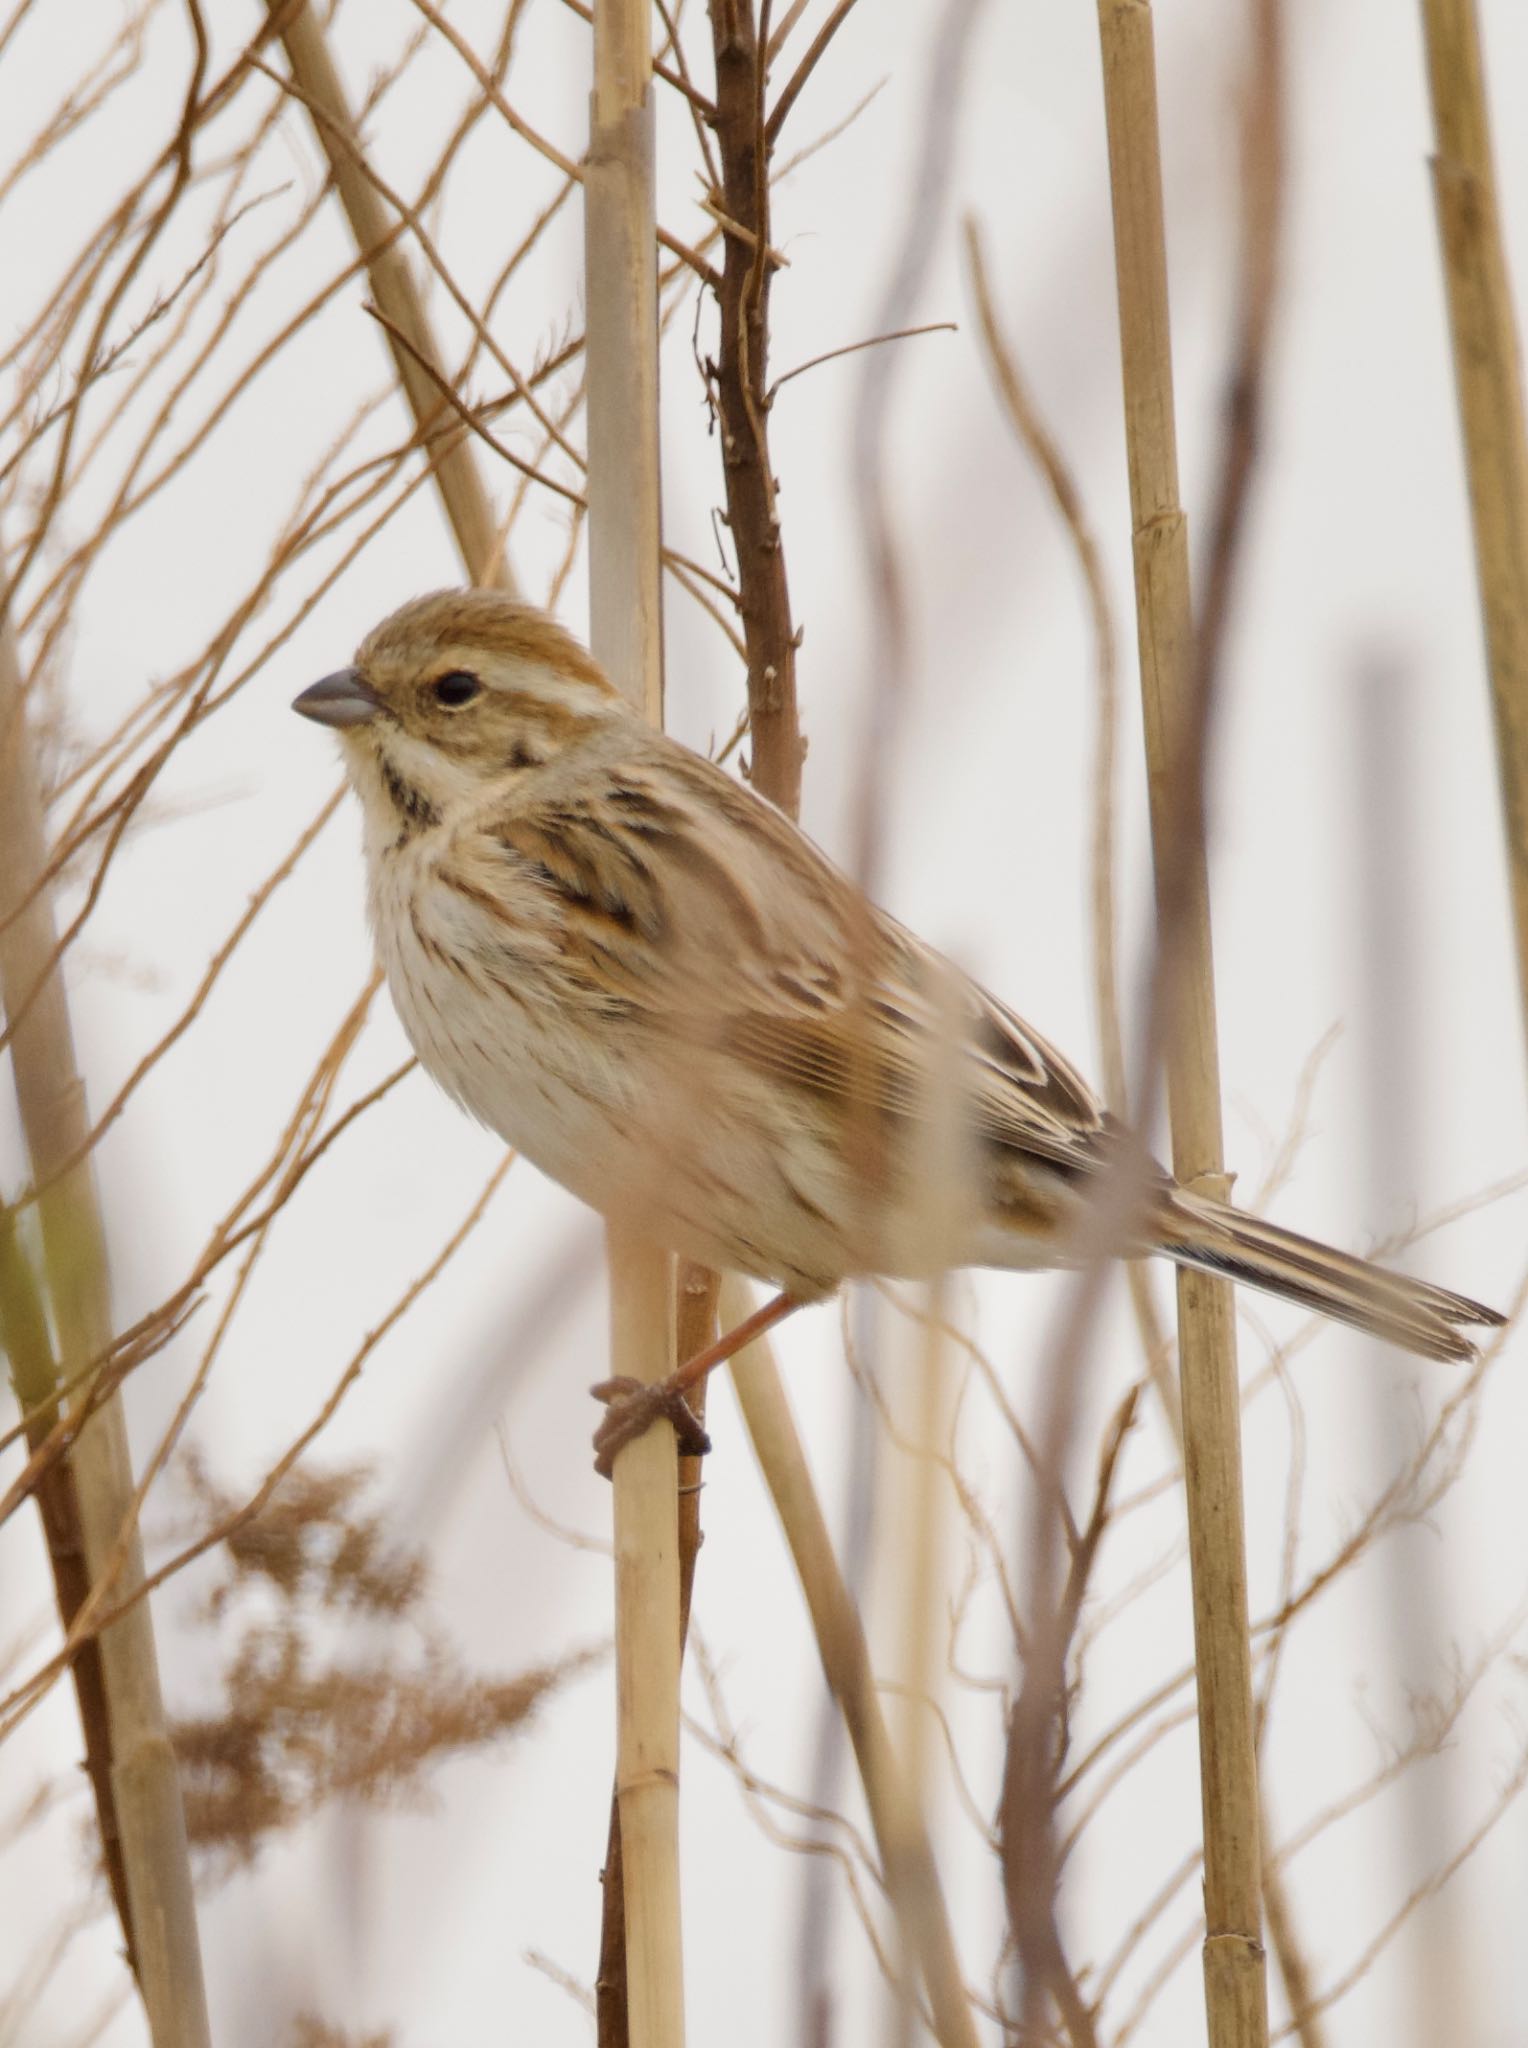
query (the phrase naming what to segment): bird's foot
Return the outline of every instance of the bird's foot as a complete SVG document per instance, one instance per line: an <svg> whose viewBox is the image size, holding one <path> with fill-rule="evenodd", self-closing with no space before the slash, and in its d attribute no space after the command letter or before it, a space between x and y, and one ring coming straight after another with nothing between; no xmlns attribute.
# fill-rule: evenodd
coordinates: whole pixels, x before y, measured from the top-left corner
<svg viewBox="0 0 1528 2048"><path fill-rule="evenodd" d="M732 1359L749 1344L801 1306L800 1298L783 1291L662 1381L647 1383L622 1375L596 1384L590 1391L606 1404L607 1413L594 1438L596 1470L608 1478L617 1452L645 1432L661 1417L666 1417L674 1427L681 1455L701 1456L710 1449L710 1440L684 1396L719 1365Z"/></svg>
<svg viewBox="0 0 1528 2048"><path fill-rule="evenodd" d="M711 1449L710 1440L682 1391L669 1380L647 1383L625 1375L595 1383L590 1392L605 1404L606 1413L594 1437L595 1469L609 1479L617 1452L642 1435L658 1420L666 1418L674 1429L681 1456L702 1456Z"/></svg>

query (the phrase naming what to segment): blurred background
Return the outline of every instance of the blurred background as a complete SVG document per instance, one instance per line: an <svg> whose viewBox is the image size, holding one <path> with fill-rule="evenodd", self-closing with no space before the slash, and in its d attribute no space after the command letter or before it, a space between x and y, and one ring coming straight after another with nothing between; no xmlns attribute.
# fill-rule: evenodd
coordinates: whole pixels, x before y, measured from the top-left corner
<svg viewBox="0 0 1528 2048"><path fill-rule="evenodd" d="M409 1055L387 997L369 986L358 813L347 798L287 863L339 783L335 748L288 712L403 597L462 580L285 52L255 5L208 9L204 89L231 76L157 233L145 232L176 177L172 147L195 60L191 11L170 1L12 9L0 30L0 274L7 280L0 539L45 796L66 984L90 1113L118 1328L185 1296L186 1324L135 1368L125 1387L136 1470L175 1432L142 1513L151 1568L248 1500L367 1349L287 1486L271 1545L213 1546L154 1596L163 1691L182 1729L214 2039L579 2044L590 2018L613 1748L609 1490L590 1468L606 1330L601 1240L586 1212L517 1161L442 1263L503 1150L411 1070L342 1128L258 1229L209 1265L223 1221L275 1161L244 1219ZM1101 1077L1093 912L1099 658L1075 548L1002 409L976 313L964 222L979 224L998 323L1064 459L1100 551L1120 654L1117 770L1109 793L1127 1045L1136 1044L1152 924L1107 160L1094 10L899 3L854 8L793 106L776 161L770 416L807 742L801 822L846 864L861 862L870 805L877 898ZM1282 268L1249 528L1222 672L1208 799L1228 1158L1240 1200L1508 1309L1524 1285L1524 1065L1487 686L1429 168L1432 142L1420 20L1383 0L1287 0L1288 150ZM1487 2045L1528 2038L1528 1965L1519 1938L1528 1876L1522 1447L1528 1414L1511 1334L1475 1371L1430 1366L1241 1296L1250 1595L1270 1849L1310 1977L1302 2040L1439 2040L1429 2011L1452 2015L1449 2040ZM565 0L376 0L323 13L369 159L464 400L562 494L475 443L516 579L582 634L588 621L580 484L581 207L564 171L487 101L465 54L495 73L518 119L575 161L586 145L588 22ZM682 1774L687 1995L695 2040L889 2039L888 1917L790 1562L726 1386L711 1415ZM939 1682L911 1706L897 1689L916 1322L876 1292L797 1317L780 1335L791 1399L886 1682L894 1730L923 1724L926 1798L984 2040L1005 2037L1004 1910L993 1838L1027 1483L1009 1417L1033 1426L1072 1283L1057 1276L956 1275L951 1453L938 1470ZM1147 1391L1125 1447L1074 1648L1058 1912L1076 1977L1107 2043L1201 2039L1199 1819L1183 1489L1155 1396ZM0 1531L0 2042L135 2044L146 2039L103 1879L69 1683L31 1681L60 1642L36 1513L23 1501ZM1237 272L1239 108L1248 63L1244 10L1173 0L1156 9L1183 500L1197 545L1219 459ZM663 291L663 522L670 547L724 584L731 574L719 456L701 365L716 348L714 306L681 261ZM720 749L746 705L725 599L697 572L665 585L668 724L690 746ZM1513 0L1480 0L1510 264L1528 277L1528 16ZM1080 1517L1100 1444L1144 1364L1117 1280L1083 1388L1073 1483ZM713 233L691 109L657 86L659 218L686 245ZM868 552L873 513L885 519L904 609L892 640ZM30 1178L9 1088L0 1091L0 1195L13 1202ZM712 80L710 35L698 6L677 22L697 85ZM778 75L788 77L831 10L791 11ZM939 329L814 363L893 328Z"/></svg>

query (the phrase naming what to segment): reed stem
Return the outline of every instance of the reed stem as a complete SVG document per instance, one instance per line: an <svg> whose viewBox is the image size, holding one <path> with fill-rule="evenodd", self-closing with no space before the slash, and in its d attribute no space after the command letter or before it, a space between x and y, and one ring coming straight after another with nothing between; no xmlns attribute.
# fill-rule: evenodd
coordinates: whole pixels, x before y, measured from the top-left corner
<svg viewBox="0 0 1528 2048"><path fill-rule="evenodd" d="M662 721L657 277L649 20L645 0L596 0L590 146L584 177L587 323L588 484L591 648L615 683L655 724ZM612 1479L616 1561L617 1772L625 1933L626 2036L633 2048L684 2048L684 2009L678 1849L680 1610L676 1443L672 1430L659 1425L628 1445L616 1457ZM667 1377L674 1364L674 1261L623 1224L610 1224L611 1372L649 1382Z"/></svg>
<svg viewBox="0 0 1528 2048"><path fill-rule="evenodd" d="M1184 1182L1224 1189L1218 1054L1207 864L1202 832L1182 833L1178 818L1185 764L1203 735L1191 733L1194 639L1188 571L1187 524L1179 498L1152 12L1141 0L1098 0L1115 242L1139 649L1152 834L1163 945L1174 955L1164 1043L1174 1173ZM1264 2048L1268 2038L1266 1967L1262 1936L1258 1792L1248 1627L1238 1379L1231 1289L1224 1282L1180 1269L1177 1280L1185 1483L1193 1596L1205 1861L1204 1977L1211 2048Z"/></svg>

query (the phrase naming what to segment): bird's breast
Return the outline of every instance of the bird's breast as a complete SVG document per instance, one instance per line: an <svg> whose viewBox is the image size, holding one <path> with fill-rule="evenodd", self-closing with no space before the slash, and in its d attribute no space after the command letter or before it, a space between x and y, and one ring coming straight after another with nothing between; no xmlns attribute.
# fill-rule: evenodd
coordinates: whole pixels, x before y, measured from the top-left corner
<svg viewBox="0 0 1528 2048"><path fill-rule="evenodd" d="M594 1162L608 1149L611 1121L622 1114L630 1083L607 1032L583 1030L561 974L559 950L536 897L508 875L487 881L454 863L448 846L405 846L375 864L371 879L371 906L378 953L400 1021L423 1066L452 1098L554 1178L595 1200L585 1186Z"/></svg>

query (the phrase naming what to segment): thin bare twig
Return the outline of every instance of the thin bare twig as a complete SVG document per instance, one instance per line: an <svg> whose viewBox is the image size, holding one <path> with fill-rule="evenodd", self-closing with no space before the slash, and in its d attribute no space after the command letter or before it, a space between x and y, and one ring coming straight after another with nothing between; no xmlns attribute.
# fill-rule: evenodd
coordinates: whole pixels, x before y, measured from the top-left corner
<svg viewBox="0 0 1528 2048"><path fill-rule="evenodd" d="M871 348L892 342L938 332L958 332L957 322L941 321L900 329L893 332L877 335L827 351L812 357L776 379L767 391L767 403L772 404L779 391L792 380L823 364Z"/></svg>

